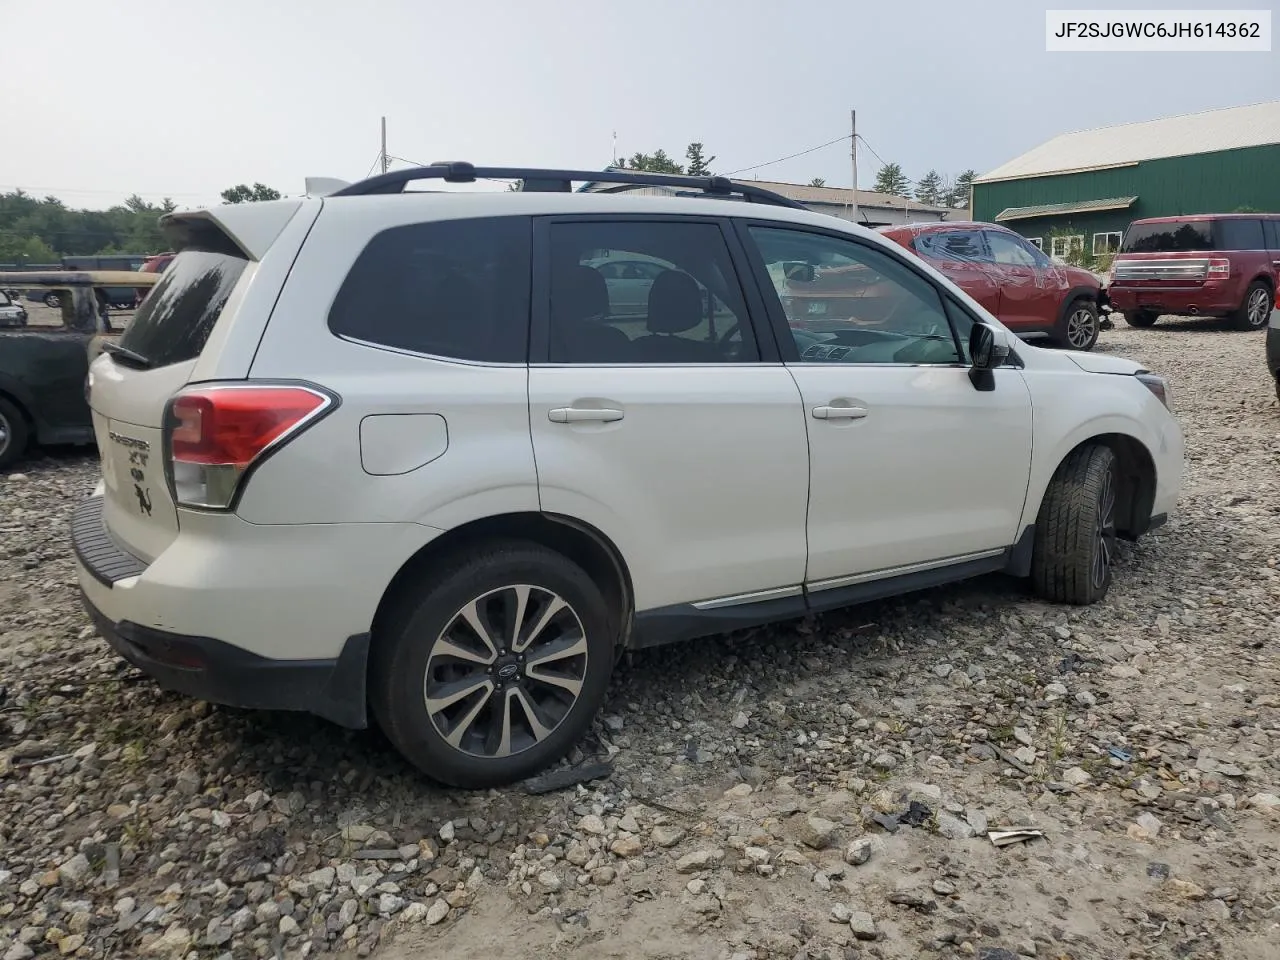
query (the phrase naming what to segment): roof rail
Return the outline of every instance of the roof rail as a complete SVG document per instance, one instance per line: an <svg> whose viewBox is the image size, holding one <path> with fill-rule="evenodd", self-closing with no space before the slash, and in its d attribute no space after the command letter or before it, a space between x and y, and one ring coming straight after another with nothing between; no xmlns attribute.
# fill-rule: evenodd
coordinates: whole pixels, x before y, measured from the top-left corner
<svg viewBox="0 0 1280 960"><path fill-rule="evenodd" d="M618 170L582 171L529 168L478 167L466 162L436 162L430 165L389 172L360 181L333 192L329 197L402 193L408 182L437 179L450 183L471 183L479 179L518 180L522 192L573 192L573 181L613 183L635 186L662 186L697 192L706 197L735 198L797 209L807 209L803 204L775 192L720 176L699 177Z"/></svg>

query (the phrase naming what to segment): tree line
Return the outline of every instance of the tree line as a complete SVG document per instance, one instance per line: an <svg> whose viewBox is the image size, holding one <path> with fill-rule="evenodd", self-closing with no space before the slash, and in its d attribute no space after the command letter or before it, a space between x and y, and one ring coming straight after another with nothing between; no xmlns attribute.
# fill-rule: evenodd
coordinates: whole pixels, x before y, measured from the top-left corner
<svg viewBox="0 0 1280 960"><path fill-rule="evenodd" d="M969 168L952 179L931 168L914 186L897 163L886 163L879 169L872 189L876 192L913 199L923 204L942 207L965 208L969 206L970 189L977 172ZM685 152L686 163L681 164L661 148L651 153L637 152L630 157L617 160L613 165L617 168L648 172L702 176L712 176L711 163L715 162L716 156L707 156L703 142L693 142L688 145ZM825 187L827 182L822 178L813 178L807 185L815 187Z"/></svg>
<svg viewBox="0 0 1280 960"><path fill-rule="evenodd" d="M934 169L927 171L913 187L910 181L898 163L891 162L881 165L872 189L878 192L914 199L923 204L942 207L968 208L972 183L976 176L976 171L968 168L953 179L945 176Z"/></svg>
<svg viewBox="0 0 1280 960"><path fill-rule="evenodd" d="M177 209L177 204L169 197L154 205L134 193L124 203L105 210L72 209L55 196L36 197L19 189L11 192L0 192L0 263L37 264L57 263L63 256L85 256L121 254L150 254L162 252L167 246L158 224L160 217ZM223 201L233 203L280 199L281 193L257 182L252 186L240 184L222 192Z"/></svg>

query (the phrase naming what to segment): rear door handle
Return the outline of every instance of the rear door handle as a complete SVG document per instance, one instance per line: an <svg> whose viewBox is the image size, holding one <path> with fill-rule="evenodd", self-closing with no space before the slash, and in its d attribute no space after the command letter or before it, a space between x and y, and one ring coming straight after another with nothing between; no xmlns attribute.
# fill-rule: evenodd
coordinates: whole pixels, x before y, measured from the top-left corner
<svg viewBox="0 0 1280 960"><path fill-rule="evenodd" d="M611 422L623 419L624 414L622 410L614 408L593 408L561 407L548 410L548 420L557 423L566 423L590 421L603 422Z"/></svg>
<svg viewBox="0 0 1280 960"><path fill-rule="evenodd" d="M815 407L811 410L813 418L826 420L837 419L859 419L864 418L868 415L868 411L865 407L855 406L843 406L824 405Z"/></svg>

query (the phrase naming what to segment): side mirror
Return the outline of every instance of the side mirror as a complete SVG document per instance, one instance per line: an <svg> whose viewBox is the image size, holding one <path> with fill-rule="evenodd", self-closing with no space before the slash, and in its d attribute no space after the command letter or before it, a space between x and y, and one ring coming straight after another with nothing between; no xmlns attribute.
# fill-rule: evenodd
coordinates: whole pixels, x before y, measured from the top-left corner
<svg viewBox="0 0 1280 960"><path fill-rule="evenodd" d="M786 261L783 266L786 279L798 282L814 282L817 272L812 264L801 261Z"/></svg>
<svg viewBox="0 0 1280 960"><path fill-rule="evenodd" d="M1011 348L1006 331L984 323L977 323L972 327L969 343L969 350L972 367L976 369L987 370L1000 366L1011 355Z"/></svg>
<svg viewBox="0 0 1280 960"><path fill-rule="evenodd" d="M969 350L971 365L969 376L976 389L983 391L994 390L995 383L992 371L1004 363L1012 353L1007 333L1003 330L984 323L974 323L969 340Z"/></svg>

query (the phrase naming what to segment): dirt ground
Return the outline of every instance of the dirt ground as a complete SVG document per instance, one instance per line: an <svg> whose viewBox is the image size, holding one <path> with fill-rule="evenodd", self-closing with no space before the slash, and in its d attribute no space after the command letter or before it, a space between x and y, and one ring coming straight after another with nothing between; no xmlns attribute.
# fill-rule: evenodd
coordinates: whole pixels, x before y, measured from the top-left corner
<svg viewBox="0 0 1280 960"><path fill-rule="evenodd" d="M978 958L1275 960L1280 954L1280 586L1280 414L1257 334L1228 332L1208 322L1165 319L1153 329L1105 331L1097 349L1137 359L1171 379L1173 406L1187 433L1187 482L1170 525L1123 549L1108 600L1086 609L1041 604L1010 579L993 577L742 635L641 652L621 663L599 724L571 759L610 759L610 777L556 793L444 791L415 773L374 733L343 731L311 717L233 711L162 693L96 639L78 602L64 533L71 508L93 487L97 465L86 453L56 451L0 478L0 960L37 956L255 958L331 955L347 958L740 960ZM987 832L1029 826L1044 836L997 849Z"/></svg>

